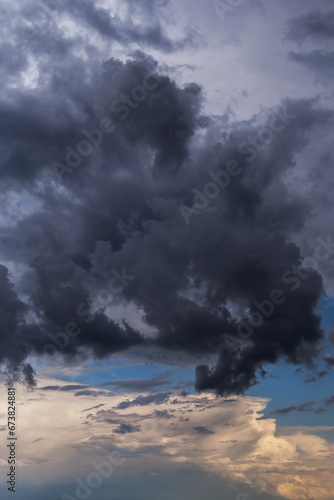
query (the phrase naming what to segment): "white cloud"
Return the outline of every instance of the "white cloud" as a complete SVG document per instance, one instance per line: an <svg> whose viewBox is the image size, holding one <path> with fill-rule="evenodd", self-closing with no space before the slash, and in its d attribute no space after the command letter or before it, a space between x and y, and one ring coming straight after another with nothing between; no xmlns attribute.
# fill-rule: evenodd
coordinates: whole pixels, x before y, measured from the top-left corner
<svg viewBox="0 0 334 500"><path fill-rule="evenodd" d="M331 472L331 459L334 453L334 446L325 439L314 434L311 429L285 428L278 435L275 420L260 418L268 402L266 398L244 397L221 399L211 394L191 395L172 395L162 404L132 405L125 409L119 409L118 405L125 401L133 402L139 394L116 394L106 390L88 388L94 394L75 396L76 390L44 390L40 388L50 386L62 388L72 384L84 391L88 389L84 385L48 378L38 378L38 388L33 391L20 386L17 391L18 412L19 465L21 482L43 485L54 482L65 483L92 472L92 462L102 462L113 450L119 450L125 460L118 468L118 474L136 477L143 470L162 471L166 464L187 464L198 467L216 477L250 485L258 492L263 491L291 499L301 500L313 498L330 500L334 484ZM140 428L140 432L117 433L121 423L129 425L128 429ZM6 463L3 459L0 466L1 473L6 469ZM5 388L1 388L1 399L5 398ZM2 414L1 422L6 417Z"/></svg>

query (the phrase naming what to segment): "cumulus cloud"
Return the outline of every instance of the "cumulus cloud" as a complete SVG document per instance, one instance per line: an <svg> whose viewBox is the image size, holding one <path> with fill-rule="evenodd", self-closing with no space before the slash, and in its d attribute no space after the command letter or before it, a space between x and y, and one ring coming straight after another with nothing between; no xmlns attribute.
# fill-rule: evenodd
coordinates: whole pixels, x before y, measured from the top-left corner
<svg viewBox="0 0 334 500"><path fill-rule="evenodd" d="M20 411L21 424L20 431L20 474L22 485L38 483L39 488L54 481L62 487L62 491L72 494L75 489L73 478L85 476L94 470L92 463L101 463L114 450L119 450L123 465L116 468L107 486L117 484L118 480L141 477L145 470L164 475L167 470L174 475L177 466L177 476L183 477L187 469L198 474L210 472L213 481L235 481L243 489L250 487L253 492L262 491L265 499L276 495L299 500L309 497L329 500L333 489L332 464L333 445L320 435L326 433L327 428L301 428L291 427L278 430L273 419L262 416L268 401L264 398L240 397L230 399L218 398L211 394L177 396L173 393L161 403L160 401L134 407L123 407L121 403L133 399L133 394L117 394L112 401L106 395L101 395L99 400L105 409L93 408L95 399L89 395L74 400L70 391L45 391L37 388L34 395L43 399L38 403L28 402L32 392L21 389L20 394L22 405ZM65 387L67 382L53 379L38 380L38 387L58 386ZM39 462L39 478L31 473L36 468L36 460L42 456L44 460ZM49 414L62 415L61 419L49 419ZM165 419L166 412L170 412L175 418ZM0 469L6 469L6 463L0 463ZM37 418L40 423L39 427L33 426ZM35 441L32 455L31 441ZM91 413L82 412L89 407ZM173 403L177 397L178 404ZM51 459L53 466L48 465Z"/></svg>

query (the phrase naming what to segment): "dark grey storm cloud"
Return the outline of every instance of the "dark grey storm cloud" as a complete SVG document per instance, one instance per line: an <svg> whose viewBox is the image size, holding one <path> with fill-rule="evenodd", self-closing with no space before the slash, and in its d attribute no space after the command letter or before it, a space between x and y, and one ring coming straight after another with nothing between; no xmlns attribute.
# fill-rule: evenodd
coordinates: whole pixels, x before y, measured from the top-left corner
<svg viewBox="0 0 334 500"><path fill-rule="evenodd" d="M25 319L25 315L28 311L28 307L18 299L17 293L14 291L13 286L9 281L8 270L5 266L0 265L0 301L1 323L1 350L0 361L7 363L7 368L10 375L10 381L19 380L23 379L29 384L34 384L33 371L30 365L25 362L28 352L25 345L20 341L25 335L29 338L35 337L36 329L30 326Z"/></svg>
<svg viewBox="0 0 334 500"><path fill-rule="evenodd" d="M69 40L57 25L48 35L41 29L15 63L8 57L5 61L5 75L19 76L30 52L36 55L43 73L36 87L10 87L0 97L0 115L4 130L0 163L1 189L20 198L29 193L29 202L20 219L1 222L1 254L4 261L19 265L22 270L14 288L6 266L0 267L1 318L2 322L0 362L7 363L10 374L33 382L33 371L26 360L29 355L62 356L69 364L90 357L100 359L148 344L165 351L188 355L219 357L216 366L198 365L196 372L196 389L226 394L244 392L265 373L263 366L283 360L312 369L320 357L323 332L316 308L323 293L321 274L304 270L301 250L292 238L304 228L315 202L297 193L287 180L295 175L298 156L334 123L334 114L316 99L286 99L267 111L267 118L255 116L247 121L231 122L229 115L208 117L202 112L204 90L194 81L180 87L150 55L131 48L126 62L113 57L111 49L101 65L91 45L79 34ZM158 26L148 31L122 24L92 2L72 1L66 13L95 32L115 40L142 40L144 46L158 46L162 51L176 49L168 44ZM247 339L232 346L222 338L226 332L235 337L257 303L267 302L274 290L281 290L286 300L271 312ZM116 306L128 306L130 311L141 311L144 325L116 320ZM123 403L122 408L166 401L168 392L142 397ZM239 171L225 188L220 186L229 161L236 160ZM203 192L214 177L219 194L203 202ZM107 308L93 301L103 291L112 296L112 307ZM111 283L115 291L115 270L124 282L113 294L109 293ZM63 165L63 175L56 176L54 164ZM90 389L81 389L75 396L93 394ZM118 388L129 388L132 382L118 382ZM109 119L108 132L97 130ZM155 3L142 3L148 13ZM87 59L78 57L79 50L86 50ZM131 276L125 283L121 275Z"/></svg>
<svg viewBox="0 0 334 500"><path fill-rule="evenodd" d="M303 42L306 38L321 39L334 38L334 12L332 11L326 12L316 9L304 15L292 19L291 21L289 30L287 36L288 39L298 42Z"/></svg>

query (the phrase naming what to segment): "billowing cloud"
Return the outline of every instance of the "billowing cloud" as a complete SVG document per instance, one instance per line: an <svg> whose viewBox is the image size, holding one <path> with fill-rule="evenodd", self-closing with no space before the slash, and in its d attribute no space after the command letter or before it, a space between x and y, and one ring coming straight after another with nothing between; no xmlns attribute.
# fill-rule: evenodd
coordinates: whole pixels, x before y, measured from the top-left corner
<svg viewBox="0 0 334 500"><path fill-rule="evenodd" d="M196 387L200 390L214 389L223 394L242 392L256 382L257 372L266 363L276 362L281 358L311 366L318 353L318 344L323 335L315 309L322 292L321 276L315 271L302 280L292 275L302 273L302 256L297 246L290 241L291 234L302 226L309 209L306 201L298 198L284 183L284 177L293 167L291 157L310 141L312 132L332 120L332 113L307 100L288 101L260 127L254 123L235 125L235 132L225 139L224 145L210 141L217 125L201 118L201 90L195 83L180 89L168 76L156 76L156 63L139 52L135 60L124 63L111 58L82 92L81 103L76 103L65 124L39 111L52 98L55 102L69 91L66 81L56 93L38 94L39 106L21 104L20 113L29 114L30 131L46 129L46 121L53 130L44 146L51 160L34 156L33 166L24 170L19 162L10 170L3 164L3 182L19 187L21 182L30 182L32 194L42 176L44 208L28 214L14 227L6 227L12 238L3 255L9 260L17 237L28 247L14 257L28 265L18 285L31 304L20 306L33 314L27 333L19 334L23 352L40 354L60 352L68 359L92 354L101 358L137 345L152 344L160 348L198 355L220 353L220 360L213 372L201 365L197 370ZM61 184L50 167L53 159L74 165L78 157L74 150L82 138L80 130L95 130L94 137L102 138L94 125L108 113L107 106L116 102L119 108L113 118L113 133L71 172L64 171ZM284 305L275 308L270 317L264 312L262 323L248 341L231 350L223 338L224 333L235 335L249 319L246 312L269 299L273 291L281 289ZM149 66L153 76L154 88L131 109L120 104L145 77ZM143 324L114 321L113 312L124 305L131 311L142 310ZM221 187L223 171L231 158L235 158L238 174L225 189ZM215 179L214 190L221 191L204 211L201 191ZM30 149L34 147L23 128L21 139ZM240 313L239 317L231 313L228 302L233 302ZM81 221L74 230L66 214ZM147 337L144 326L156 332L155 337ZM50 222L50 214L57 212L57 219ZM199 146L192 138L202 136ZM63 99L59 104L61 110L66 105ZM33 249L27 244L34 239Z"/></svg>
<svg viewBox="0 0 334 500"><path fill-rule="evenodd" d="M322 143L319 163L325 155L330 165L331 150L322 137L333 124L333 110L318 98L288 98L246 120L233 119L231 113L209 116L204 112L205 90L197 82L178 82L173 69L143 51L159 45L161 52L176 51L178 42L168 45L166 3L145 2L139 7L128 1L123 10L86 1L73 1L57 11L54 25L38 30L15 65L6 59L6 71L17 84L5 87L0 102L4 131L0 164L2 187L16 206L25 206L13 217L11 204L3 203L1 221L3 267L0 285L10 312L5 314L0 359L12 373L33 384L33 369L26 360L30 356L43 356L46 360L60 356L69 364L88 359L105 359L116 354L126 356L148 346L161 354L160 361L165 353L176 362L191 358L196 367L196 390L213 390L220 394L242 393L264 376L266 365L282 360L314 369L321 356L324 335L317 307L324 291L321 266L317 271L303 264L304 248L300 243L322 190L329 185L327 176L317 178L317 188L308 197L299 189L298 177L310 150ZM314 254L328 253L328 269L333 251L328 235L321 232L322 243ZM126 57L111 57L110 41L128 46ZM152 15L156 18L159 9L157 25L140 27L137 20ZM24 7L24 15L29 15L31 5ZM101 58L92 57L100 49Z"/></svg>
<svg viewBox="0 0 334 500"><path fill-rule="evenodd" d="M163 475L168 471L173 475L168 478L183 477L183 469L187 470L209 473L213 480L228 481L238 485L239 491L245 491L249 486L254 494L262 491L263 498L270 499L276 496L297 500L303 500L307 497L330 500L333 489L332 467L333 445L317 433L325 434L329 429L322 427L311 429L293 427L281 429L278 434L274 419L263 418L262 412L269 401L263 398L239 397L231 399L218 398L211 394L179 396L171 394L163 403L132 407L122 407L122 402L133 399L133 394L118 394L111 401L105 390L99 400L105 409L91 408L96 400L90 396L73 399L70 391L43 391L39 387L55 386L66 387L66 382L53 379L39 380L33 397L41 397L40 402L30 402L31 390L20 389L20 399L23 404L20 408L20 483L22 488L33 488L35 483L41 488L56 481L61 493L75 496L76 477L84 481L88 475L96 470L95 464L105 463L111 453L118 453L117 464L110 479L104 479L101 488L116 484L126 478L134 480L149 472ZM168 420L160 412L171 412L174 418ZM62 415L61 419L49 419L49 414ZM38 477L33 473L40 456ZM0 469L6 470L6 463L0 461ZM81 411L91 407L89 415ZM40 423L37 428L34 424L37 418Z"/></svg>
<svg viewBox="0 0 334 500"><path fill-rule="evenodd" d="M334 19L332 0L298 0L291 2L266 1L132 0L5 0L1 8L0 81L0 240L0 397L5 400L4 387L15 383L18 413L18 500L88 498L95 488L97 497L148 500L179 497L181 491L194 500L218 498L246 500L261 493L262 500L332 500L333 427L328 425L333 399L330 383L334 361L331 307L334 295L333 172L333 140L334 110L332 98ZM286 399L283 388L295 381L294 397ZM1 478L8 472L8 462L0 456ZM276 396L265 416L269 399L260 397L265 389L267 397ZM294 427L277 427L276 418ZM7 427L0 425L4 440Z"/></svg>

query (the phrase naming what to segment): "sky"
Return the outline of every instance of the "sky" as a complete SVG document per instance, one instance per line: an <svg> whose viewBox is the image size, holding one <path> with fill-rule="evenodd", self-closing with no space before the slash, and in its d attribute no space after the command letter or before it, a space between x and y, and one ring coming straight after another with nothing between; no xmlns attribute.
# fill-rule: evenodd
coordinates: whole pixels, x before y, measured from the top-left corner
<svg viewBox="0 0 334 500"><path fill-rule="evenodd" d="M333 500L334 409L334 344L333 121L334 8L331 0L75 0L4 0L0 7L3 26L0 36L0 205L0 400L0 482L3 498L13 498L7 484L9 431L8 388L15 387L15 493L17 500L84 500L217 499L238 500Z"/></svg>

